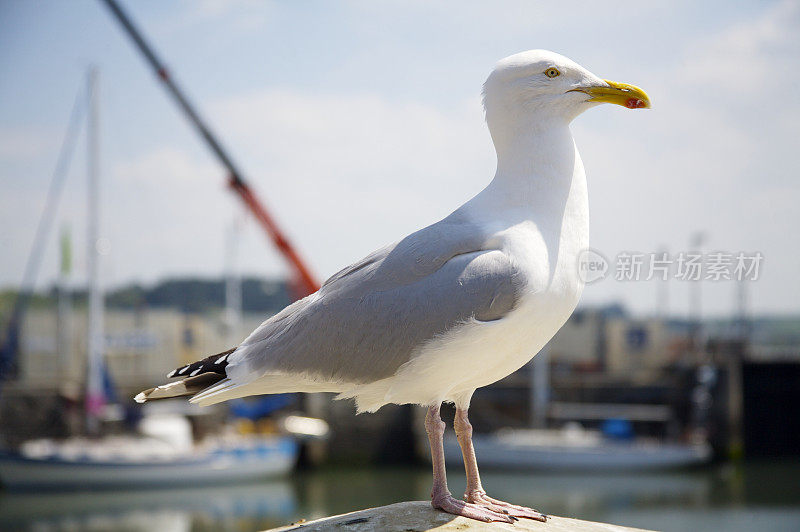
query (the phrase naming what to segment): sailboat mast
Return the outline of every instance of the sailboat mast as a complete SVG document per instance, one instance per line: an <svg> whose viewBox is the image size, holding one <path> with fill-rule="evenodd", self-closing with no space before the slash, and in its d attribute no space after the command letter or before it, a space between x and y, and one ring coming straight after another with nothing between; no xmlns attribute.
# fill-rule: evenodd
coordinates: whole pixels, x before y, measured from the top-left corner
<svg viewBox="0 0 800 532"><path fill-rule="evenodd" d="M241 335L242 323L242 297L241 276L238 270L238 252L240 233L240 225L238 219L234 219L227 234L225 261L226 270L225 275L225 321L227 328L228 344L237 345L242 339Z"/></svg>
<svg viewBox="0 0 800 532"><path fill-rule="evenodd" d="M103 295L100 279L100 257L98 248L99 232L99 160L98 72L93 66L88 72L88 85L89 109L87 141L88 197L87 242L87 262L89 293L87 345L87 379L86 396L87 430L90 434L97 434L99 427L99 415L104 403L102 371L104 350Z"/></svg>

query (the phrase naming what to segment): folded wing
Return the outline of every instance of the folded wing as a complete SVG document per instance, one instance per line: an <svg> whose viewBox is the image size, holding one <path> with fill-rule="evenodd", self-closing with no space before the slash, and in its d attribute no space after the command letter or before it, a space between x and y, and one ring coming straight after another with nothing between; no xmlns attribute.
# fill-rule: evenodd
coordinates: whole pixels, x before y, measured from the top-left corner
<svg viewBox="0 0 800 532"><path fill-rule="evenodd" d="M266 378L302 376L304 382L327 383L346 386L370 383L393 375L426 342L471 319L488 321L500 319L516 306L525 278L501 250L488 247L479 228L458 219L456 214L409 236L397 244L378 251L331 277L318 292L291 305L262 324L228 358L227 379L217 386L228 390Z"/></svg>

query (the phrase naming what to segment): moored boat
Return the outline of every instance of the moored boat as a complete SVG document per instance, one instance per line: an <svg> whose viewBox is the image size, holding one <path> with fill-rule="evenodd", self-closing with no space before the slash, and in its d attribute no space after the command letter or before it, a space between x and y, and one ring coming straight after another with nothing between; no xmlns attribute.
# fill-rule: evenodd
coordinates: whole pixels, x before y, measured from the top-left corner
<svg viewBox="0 0 800 532"><path fill-rule="evenodd" d="M610 439L595 431L573 427L565 430L525 429L504 429L492 434L473 435L473 444L481 466L486 468L505 469L606 471L613 470L634 471L688 467L707 463L711 458L711 447L706 443L669 443L651 439L637 438L621 441ZM461 463L461 450L454 436L445 440L445 455L449 463Z"/></svg>
<svg viewBox="0 0 800 532"><path fill-rule="evenodd" d="M8 490L125 487L155 488L163 486L192 485L226 482L236 482L283 475L293 469L298 453L298 445L293 438L285 436L259 436L211 441L188 449L172 448L157 440L126 437L113 437L96 441L77 439L61 442L42 440L29 442L18 451L0 453L0 482Z"/></svg>

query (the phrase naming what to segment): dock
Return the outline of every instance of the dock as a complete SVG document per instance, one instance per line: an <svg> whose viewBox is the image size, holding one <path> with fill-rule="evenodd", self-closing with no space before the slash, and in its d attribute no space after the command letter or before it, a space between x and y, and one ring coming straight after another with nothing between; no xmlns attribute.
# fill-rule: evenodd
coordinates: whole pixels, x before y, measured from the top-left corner
<svg viewBox="0 0 800 532"><path fill-rule="evenodd" d="M433 509L428 501L413 501L393 504L310 521L301 521L288 526L273 529L265 532L322 532L330 530L337 530L353 532L388 532L463 531L476 530L527 532L642 532L638 529L561 517L550 516L546 523L525 519L521 519L514 524L500 523L485 523L462 517L455 516Z"/></svg>

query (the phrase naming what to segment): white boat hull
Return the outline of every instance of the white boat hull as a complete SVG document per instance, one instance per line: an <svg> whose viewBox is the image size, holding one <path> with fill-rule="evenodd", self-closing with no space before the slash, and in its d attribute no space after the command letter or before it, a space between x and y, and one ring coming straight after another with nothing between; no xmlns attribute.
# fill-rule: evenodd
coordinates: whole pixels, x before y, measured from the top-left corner
<svg viewBox="0 0 800 532"><path fill-rule="evenodd" d="M706 444L699 445L611 442L603 441L588 445L556 445L526 444L522 442L509 442L491 435L474 435L473 441L478 462L481 468L504 469L605 471L614 470L629 470L634 471L688 467L708 462L711 456L711 449ZM445 454L447 462L451 465L461 462L462 457L460 448L455 438L446 438L445 443Z"/></svg>
<svg viewBox="0 0 800 532"><path fill-rule="evenodd" d="M154 487L243 481L286 474L294 466L297 455L297 444L289 438L275 438L244 447L221 448L206 452L171 458L111 459L100 460L86 457L66 458L57 456L43 457L29 457L18 454L0 453L0 482L8 489L58 488Z"/></svg>

